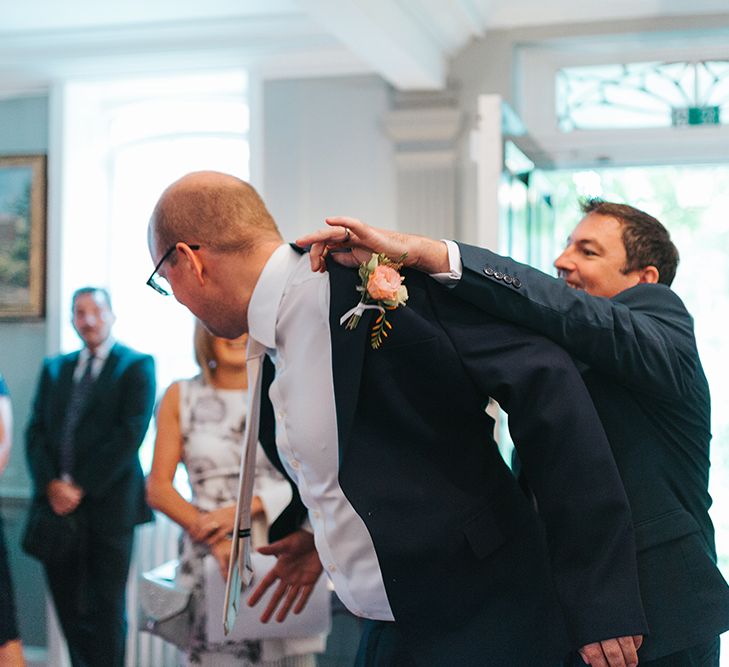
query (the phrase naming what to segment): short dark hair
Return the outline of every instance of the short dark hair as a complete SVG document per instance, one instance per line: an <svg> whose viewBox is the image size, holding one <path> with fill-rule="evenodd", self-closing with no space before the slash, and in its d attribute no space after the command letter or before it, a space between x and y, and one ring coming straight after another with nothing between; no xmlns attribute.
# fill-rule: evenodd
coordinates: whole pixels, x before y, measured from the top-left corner
<svg viewBox="0 0 729 667"><path fill-rule="evenodd" d="M597 198L590 198L580 202L581 208L584 214L594 213L615 218L622 224L622 238L626 252L626 264L622 271L626 273L653 265L659 272L658 282L670 286L674 279L679 261L678 250L671 240L668 230L654 217L632 206L610 202Z"/></svg>
<svg viewBox="0 0 729 667"><path fill-rule="evenodd" d="M85 294L101 294L104 298L109 309L112 310L111 300L109 291L105 288L93 286L85 286L75 290L72 296L71 307L72 313L74 308L77 298Z"/></svg>

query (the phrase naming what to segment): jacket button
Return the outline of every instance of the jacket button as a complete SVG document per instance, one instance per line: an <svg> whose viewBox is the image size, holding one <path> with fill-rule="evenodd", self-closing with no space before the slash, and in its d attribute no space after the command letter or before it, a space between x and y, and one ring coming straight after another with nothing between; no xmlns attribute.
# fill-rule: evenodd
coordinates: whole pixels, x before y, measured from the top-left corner
<svg viewBox="0 0 729 667"><path fill-rule="evenodd" d="M504 278L504 274L503 273L499 271L495 271L493 274L494 278L500 280Z"/></svg>
<svg viewBox="0 0 729 667"><path fill-rule="evenodd" d="M488 276L493 276L494 274L494 270L492 267L488 266L486 266L483 271Z"/></svg>
<svg viewBox="0 0 729 667"><path fill-rule="evenodd" d="M503 281L508 285L512 284L513 283L513 279L510 275L506 274L505 274L503 278Z"/></svg>
<svg viewBox="0 0 729 667"><path fill-rule="evenodd" d="M517 278L514 278L512 284L514 288L520 288L522 285L521 281Z"/></svg>

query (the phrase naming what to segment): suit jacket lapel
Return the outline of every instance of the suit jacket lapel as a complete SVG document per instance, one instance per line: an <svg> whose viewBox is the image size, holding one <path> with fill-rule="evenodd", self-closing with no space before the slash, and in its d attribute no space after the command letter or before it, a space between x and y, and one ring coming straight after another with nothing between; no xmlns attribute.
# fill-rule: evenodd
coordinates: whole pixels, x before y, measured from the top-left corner
<svg viewBox="0 0 729 667"><path fill-rule="evenodd" d="M348 330L340 321L341 316L356 304L361 294L355 290L359 280L358 273L344 268L331 261L326 261L330 277L330 308L329 319L332 354L332 364L339 447L341 452L347 443L359 395L362 371L368 340L372 310L365 311L357 327L353 330Z"/></svg>
<svg viewBox="0 0 729 667"><path fill-rule="evenodd" d="M58 379L58 390L56 394L58 398L56 405L57 415L56 413L54 423L58 424L60 429L67 412L68 404L73 387L73 377L80 353L78 351L69 354L64 358L60 368Z"/></svg>

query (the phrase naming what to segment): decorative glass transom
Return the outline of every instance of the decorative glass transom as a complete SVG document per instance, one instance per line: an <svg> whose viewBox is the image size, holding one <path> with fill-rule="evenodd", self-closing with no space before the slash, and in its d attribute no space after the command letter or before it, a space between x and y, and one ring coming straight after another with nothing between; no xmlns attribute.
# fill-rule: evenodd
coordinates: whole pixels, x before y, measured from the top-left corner
<svg viewBox="0 0 729 667"><path fill-rule="evenodd" d="M664 127L688 125L729 124L729 59L692 62L652 62L564 68L556 73L556 102L559 129L563 131L622 128Z"/></svg>

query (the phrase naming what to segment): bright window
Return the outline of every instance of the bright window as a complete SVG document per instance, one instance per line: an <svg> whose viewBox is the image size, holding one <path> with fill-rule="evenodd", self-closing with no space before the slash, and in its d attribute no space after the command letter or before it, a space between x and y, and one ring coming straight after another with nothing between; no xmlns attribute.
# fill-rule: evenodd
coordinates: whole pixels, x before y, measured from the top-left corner
<svg viewBox="0 0 729 667"><path fill-rule="evenodd" d="M562 68L556 74L556 99L559 128L563 131L599 129L660 127L729 123L729 60L707 60L695 62L651 62Z"/></svg>
<svg viewBox="0 0 729 667"><path fill-rule="evenodd" d="M75 149L64 158L63 185L63 224L60 303L69 304L72 291L84 284L98 284L109 287L117 320L113 333L117 339L156 358L159 395L174 380L195 374L192 335L193 320L188 311L171 297L162 297L144 284L153 267L147 249L146 227L156 200L167 185L188 172L200 170L224 171L248 180L249 174L247 79L244 72L234 71L194 76L173 76L124 81L68 84L64 95L67 143ZM65 322L61 340L64 350L78 347L78 338ZM145 470L151 465L152 439L149 435L139 455Z"/></svg>

